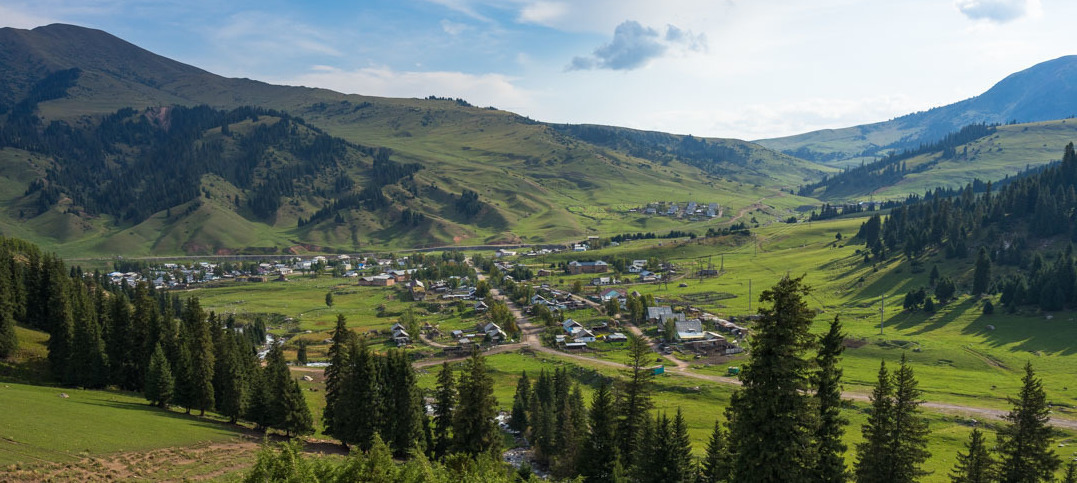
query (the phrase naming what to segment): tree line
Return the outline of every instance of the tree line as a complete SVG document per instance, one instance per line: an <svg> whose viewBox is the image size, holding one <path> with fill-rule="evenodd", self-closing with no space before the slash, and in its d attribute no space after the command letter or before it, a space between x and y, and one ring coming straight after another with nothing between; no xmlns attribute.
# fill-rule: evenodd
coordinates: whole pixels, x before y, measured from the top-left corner
<svg viewBox="0 0 1077 483"><path fill-rule="evenodd" d="M653 374L646 365L653 353L643 339L630 337L628 371L611 386L605 378L598 379L589 408L585 407L578 387L565 371L542 372L534 382L524 373L518 381L509 426L528 437L539 460L558 478L581 477L584 481L815 482L916 482L927 474L922 465L931 456L926 447L931 428L921 408L924 401L912 368L904 356L893 372L882 362L870 400L869 420L861 427L864 441L856 445L853 466L846 465L847 445L842 441L849 421L843 415L841 356L845 334L837 316L825 334L814 336L809 330L816 313L804 303L809 291L801 278L785 278L759 297L764 304L750 341L750 358L740 374L742 387L734 393L723 420L716 421L702 458L694 459L682 413L652 415ZM1052 448L1057 437L1049 425L1049 408L1041 382L1027 364L1022 387L992 449L979 429L974 430L950 475L954 482L1051 482L1062 461ZM1072 463L1065 474L1073 475L1077 470Z"/></svg>
<svg viewBox="0 0 1077 483"><path fill-rule="evenodd" d="M1013 180L996 193L989 182L983 194L976 194L971 184L951 197L938 197L902 205L891 210L889 216L874 215L861 225L857 237L866 244L865 261L883 260L899 253L913 260L929 249L938 250L948 258L963 258L977 253L978 265L987 265L988 280L980 279L972 289L973 294L999 293L1001 303L1010 311L1022 306L1035 306L1047 311L1077 307L1077 265L1070 244L1077 239L1077 157L1072 142L1065 149L1061 162L1034 174ZM1052 254L1035 248L1044 240L1059 240L1062 248ZM1007 268L994 271L995 275L990 275L992 266Z"/></svg>

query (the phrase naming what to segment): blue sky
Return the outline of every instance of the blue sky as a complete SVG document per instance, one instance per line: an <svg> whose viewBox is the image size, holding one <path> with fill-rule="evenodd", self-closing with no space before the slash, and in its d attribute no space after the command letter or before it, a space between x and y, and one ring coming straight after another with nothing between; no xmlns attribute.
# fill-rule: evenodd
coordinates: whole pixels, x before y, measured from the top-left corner
<svg viewBox="0 0 1077 483"><path fill-rule="evenodd" d="M1071 27L1077 19L1077 3L1070 0L696 0L404 0L300 1L6 0L0 7L0 26L27 28L57 22L100 28L157 53L221 74L285 84L325 87L343 92L396 97L451 96L552 122L597 123L707 136L755 139L878 121L975 96L1009 74L1049 59L1077 53L1077 38Z"/></svg>

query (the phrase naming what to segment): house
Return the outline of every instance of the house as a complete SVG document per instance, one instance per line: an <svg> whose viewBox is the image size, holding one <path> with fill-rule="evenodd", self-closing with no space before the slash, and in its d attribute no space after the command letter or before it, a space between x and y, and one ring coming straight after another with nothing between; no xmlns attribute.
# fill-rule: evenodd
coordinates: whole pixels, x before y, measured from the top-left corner
<svg viewBox="0 0 1077 483"><path fill-rule="evenodd" d="M645 270L639 271L639 281L644 283L649 282L655 282L659 280L659 275L652 272Z"/></svg>
<svg viewBox="0 0 1077 483"><path fill-rule="evenodd" d="M545 297L535 294L537 295L532 296L530 300L530 305L548 305L551 303Z"/></svg>
<svg viewBox="0 0 1077 483"><path fill-rule="evenodd" d="M647 307L647 320L651 323L657 323L665 320L664 319L673 317L673 312L671 306L657 306L653 307Z"/></svg>
<svg viewBox="0 0 1077 483"><path fill-rule="evenodd" d="M483 301L478 301L473 307L473 309L477 312L484 312L488 310L489 308L487 304Z"/></svg>
<svg viewBox="0 0 1077 483"><path fill-rule="evenodd" d="M588 245L586 244L574 244L573 247L573 251L576 252L583 252L588 250Z"/></svg>
<svg viewBox="0 0 1077 483"><path fill-rule="evenodd" d="M607 302L610 300L618 299L617 300L626 298L626 293L624 290L611 288L600 292L599 298L600 298L602 302Z"/></svg>
<svg viewBox="0 0 1077 483"><path fill-rule="evenodd" d="M379 274L381 275L359 277L358 285L363 286L393 286L396 282L395 278L386 274Z"/></svg>
<svg viewBox="0 0 1077 483"><path fill-rule="evenodd" d="M620 332L616 332L606 336L605 340L610 343L617 342L626 342L628 339L626 335Z"/></svg>
<svg viewBox="0 0 1077 483"><path fill-rule="evenodd" d="M568 263L568 269L570 274L593 273L603 273L608 271L608 265L606 262L599 260L600 261L588 262L573 261Z"/></svg>
<svg viewBox="0 0 1077 483"><path fill-rule="evenodd" d="M425 286L422 281L416 280L412 280L405 283L411 295L412 299L417 301L421 300L425 297L426 291Z"/></svg>
<svg viewBox="0 0 1077 483"><path fill-rule="evenodd" d="M508 257L517 255L517 251L511 251L503 249L499 249L495 254L496 259L497 258Z"/></svg>
<svg viewBox="0 0 1077 483"><path fill-rule="evenodd" d="M579 323L570 318L565 320L562 324L562 326L565 332L570 335L574 334L577 331L583 329L583 326Z"/></svg>
<svg viewBox="0 0 1077 483"><path fill-rule="evenodd" d="M461 330L453 330L451 333L452 338L455 339L460 339L464 337L464 332Z"/></svg>
<svg viewBox="0 0 1077 483"><path fill-rule="evenodd" d="M497 324L490 322L483 327L483 331L485 335L488 340L495 343L499 343L507 339L507 335Z"/></svg>
<svg viewBox="0 0 1077 483"><path fill-rule="evenodd" d="M616 279L609 277L598 277L591 280L590 285L595 286L602 286L617 283Z"/></svg>
<svg viewBox="0 0 1077 483"><path fill-rule="evenodd" d="M569 350L578 350L583 349L587 347L587 342L570 342L565 344L565 348Z"/></svg>
<svg viewBox="0 0 1077 483"><path fill-rule="evenodd" d="M410 336L406 331L402 324L396 323L390 328L391 334L391 339L396 343L398 347L407 345L411 342Z"/></svg>
<svg viewBox="0 0 1077 483"><path fill-rule="evenodd" d="M588 329L581 328L573 333L573 340L576 342L595 342L596 338L594 334Z"/></svg>
<svg viewBox="0 0 1077 483"><path fill-rule="evenodd" d="M565 343L566 337L565 335L555 335L555 343L559 345Z"/></svg>
<svg viewBox="0 0 1077 483"><path fill-rule="evenodd" d="M690 341L703 340L705 336L702 327L702 322L698 319L690 319L692 320L675 321L674 331L676 339L683 342Z"/></svg>

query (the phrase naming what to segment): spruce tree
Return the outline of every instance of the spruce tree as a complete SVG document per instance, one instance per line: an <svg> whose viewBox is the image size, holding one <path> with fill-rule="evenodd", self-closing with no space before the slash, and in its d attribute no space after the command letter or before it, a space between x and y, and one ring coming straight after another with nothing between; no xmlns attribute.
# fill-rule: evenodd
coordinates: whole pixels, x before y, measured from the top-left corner
<svg viewBox="0 0 1077 483"><path fill-rule="evenodd" d="M966 445L966 452L957 454L957 461L950 475L951 483L989 483L996 481L994 477L994 460L985 444L984 435L978 428L974 428Z"/></svg>
<svg viewBox="0 0 1077 483"><path fill-rule="evenodd" d="M286 383L285 389L282 395L283 410L284 418L279 428L285 431L286 435L291 436L300 436L309 434L314 432L313 419L312 415L304 397L301 387L296 379L290 379L290 384Z"/></svg>
<svg viewBox="0 0 1077 483"><path fill-rule="evenodd" d="M978 257L975 263L975 269L973 279L972 294L977 296L987 292L990 279L991 263L985 248L981 247L979 251Z"/></svg>
<svg viewBox="0 0 1077 483"><path fill-rule="evenodd" d="M733 478L738 481L769 482L799 482L808 480L812 464L812 415L810 409L810 396L805 393L809 389L810 363L807 352L814 348L814 338L809 331L814 314L803 299L810 292L803 282L803 277L793 278L785 277L772 288L762 292L760 302L771 302L771 306L760 309L760 317L753 335L749 362L740 374L743 386L732 406L736 415L732 422L730 440L738 449L734 463Z"/></svg>
<svg viewBox="0 0 1077 483"><path fill-rule="evenodd" d="M332 339L332 343L328 351L329 365L324 369L325 381L325 392L326 404L323 414L324 433L340 438L336 422L337 408L343 382L347 377L347 372L350 368L349 347L354 334L347 328L345 316L338 313Z"/></svg>
<svg viewBox="0 0 1077 483"><path fill-rule="evenodd" d="M892 446L894 466L893 482L914 482L926 474L920 467L931 455L926 449L930 432L927 420L923 415L920 407L924 402L921 398L922 393L918 388L918 384L904 354L899 367L894 375L893 436Z"/></svg>
<svg viewBox="0 0 1077 483"><path fill-rule="evenodd" d="M75 296L72 301L73 315L72 313L73 325L69 359L65 379L67 383L89 388L101 388L108 384L108 367L106 351L100 328L93 305L84 287L77 283L72 291Z"/></svg>
<svg viewBox="0 0 1077 483"><path fill-rule="evenodd" d="M403 350L390 350L385 359L385 387L389 388L383 412L387 425L384 438L397 458L404 458L412 450L422 453L426 450L422 424L422 416L425 412L421 393L417 387L415 373Z"/></svg>
<svg viewBox="0 0 1077 483"><path fill-rule="evenodd" d="M1009 423L998 431L998 449L999 453L998 476L1001 481L1017 483L1033 483L1050 481L1061 464L1061 460L1052 448L1054 440L1053 429L1049 426L1050 412L1041 380L1036 376L1030 362L1025 365L1025 374L1022 379L1022 387L1017 398L1009 398L1013 408L1004 418Z"/></svg>
<svg viewBox="0 0 1077 483"><path fill-rule="evenodd" d="M433 452L436 458L440 458L447 454L451 444L452 432L451 434L453 414L456 402L456 388L455 379L449 362L444 362L437 378L434 407L434 428L433 432L434 446Z"/></svg>
<svg viewBox="0 0 1077 483"><path fill-rule="evenodd" d="M588 416L588 431L581 449L581 456L577 464L580 474L589 482L609 482L614 480L614 469L618 460L618 452L614 430L614 421L613 400L608 383L602 379L592 396L592 401Z"/></svg>
<svg viewBox="0 0 1077 483"><path fill-rule="evenodd" d="M707 444L701 467L700 483L726 483L730 481L731 462L730 453L726 439L727 435L722 429L720 422L716 421L710 438Z"/></svg>
<svg viewBox="0 0 1077 483"><path fill-rule="evenodd" d="M815 396L818 419L814 433L815 455L813 480L819 482L844 482L847 478L844 454L847 446L843 443L844 427L848 421L841 414L841 383L842 371L838 364L844 348L843 343L845 336L839 319L836 315L827 333L822 338L816 359L817 369L814 375Z"/></svg>
<svg viewBox="0 0 1077 483"><path fill-rule="evenodd" d="M343 381L341 395L338 399L334 424L339 428L338 438L346 445L354 444L364 451L369 450L373 444L375 435L379 433L382 425L382 416L381 382L377 361L369 348L365 339L360 339L359 343L351 342L349 350L350 367L347 372L347 378Z"/></svg>
<svg viewBox="0 0 1077 483"><path fill-rule="evenodd" d="M205 411L214 407L214 391L213 387L214 373L214 345L210 335L210 327L205 313L200 306L199 298L195 297L188 300L183 317L185 334L189 341L189 350L191 358L191 378L189 382L191 391L191 408L200 410L200 415L204 415Z"/></svg>
<svg viewBox="0 0 1077 483"><path fill-rule="evenodd" d="M617 419L616 428L619 454L629 456L637 453L638 435L642 424L649 419L648 412L653 406L651 381L653 374L646 366L654 354L646 340L630 333L627 346L629 353L628 370L618 387L615 404Z"/></svg>
<svg viewBox="0 0 1077 483"><path fill-rule="evenodd" d="M514 396L509 427L513 430L521 433L525 431L529 425L527 411L531 396L531 386L530 381L527 376L526 371L523 371L517 383L516 390Z"/></svg>
<svg viewBox="0 0 1077 483"><path fill-rule="evenodd" d="M885 362L881 362L876 385L870 397L871 403L871 409L867 421L862 428L863 442L857 445L857 458L854 468L856 482L865 483L883 483L891 481L892 456L890 446L892 442L893 422L893 391L890 375L886 368Z"/></svg>
<svg viewBox="0 0 1077 483"><path fill-rule="evenodd" d="M231 423L235 424L244 411L247 400L248 390L247 370L240 351L239 338L233 331L227 331L218 345L219 351L215 356L216 365L214 371L214 377L215 401L217 409L221 414L229 418Z"/></svg>
<svg viewBox="0 0 1077 483"><path fill-rule="evenodd" d="M12 355L18 347L18 341L15 329L16 322L15 313L15 281L9 263L11 256L6 248L0 248L0 359L6 358Z"/></svg>
<svg viewBox="0 0 1077 483"><path fill-rule="evenodd" d="M47 344L49 364L52 372L57 379L63 380L68 371L68 366L71 355L74 321L65 281L57 276L49 276L43 283L46 296L44 303L47 307L43 309L44 320L38 323L48 327L49 337Z"/></svg>
<svg viewBox="0 0 1077 483"><path fill-rule="evenodd" d="M6 358L14 354L18 347L18 341L15 329L15 320L10 311L0 308L0 359Z"/></svg>
<svg viewBox="0 0 1077 483"><path fill-rule="evenodd" d="M171 400L173 391L173 378L169 364L159 343L155 348L151 358L144 386L144 394L146 398L151 404L162 408L166 408Z"/></svg>
<svg viewBox="0 0 1077 483"><path fill-rule="evenodd" d="M477 351L466 362L459 383L459 400L453 415L453 445L456 451L469 454L476 455L496 450L500 444L500 434L495 420L497 409L497 401L493 394L493 380L486 368L485 358Z"/></svg>
<svg viewBox="0 0 1077 483"><path fill-rule="evenodd" d="M692 457L692 449L690 436L680 407L679 406L672 422L671 428L672 432L670 442L669 479L664 481L672 481L689 482L693 481L698 473L696 465Z"/></svg>
<svg viewBox="0 0 1077 483"><path fill-rule="evenodd" d="M1077 461L1073 460L1069 460L1071 461L1066 465L1061 483L1077 483Z"/></svg>

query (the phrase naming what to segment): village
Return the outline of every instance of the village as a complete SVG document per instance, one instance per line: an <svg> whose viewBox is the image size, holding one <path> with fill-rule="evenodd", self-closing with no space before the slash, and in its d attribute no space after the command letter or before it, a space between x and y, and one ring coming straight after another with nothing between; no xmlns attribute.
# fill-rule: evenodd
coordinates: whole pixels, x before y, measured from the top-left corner
<svg viewBox="0 0 1077 483"><path fill-rule="evenodd" d="M102 275L115 284L151 283L156 289L183 290L226 284L287 283L291 278L328 276L348 280L353 286L392 291L399 299L414 303L420 314L459 313L457 322L444 327L431 317L402 318L385 330L373 330L368 335L395 347L429 346L452 358L476 350L501 350L528 345L597 357L622 350L630 332L650 338L656 351L671 361L722 361L741 351L746 330L735 317L723 318L687 304L672 304L648 294L647 287L679 280L686 274L675 265L652 259L619 260L581 259L546 265L539 258L560 253L584 252L599 242L593 238L559 248L537 248L524 252L500 248L489 257L479 253L466 258L461 252L380 257L373 255L324 255L252 261L172 262L130 268Z"/></svg>

